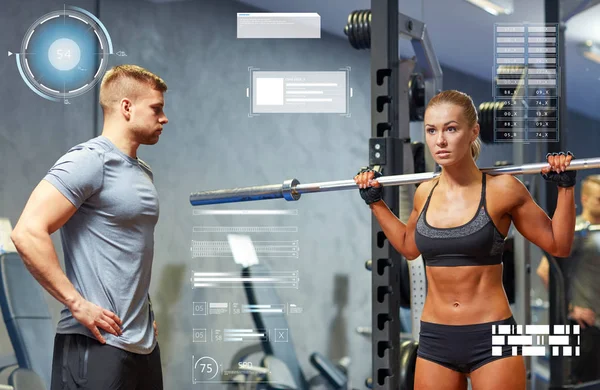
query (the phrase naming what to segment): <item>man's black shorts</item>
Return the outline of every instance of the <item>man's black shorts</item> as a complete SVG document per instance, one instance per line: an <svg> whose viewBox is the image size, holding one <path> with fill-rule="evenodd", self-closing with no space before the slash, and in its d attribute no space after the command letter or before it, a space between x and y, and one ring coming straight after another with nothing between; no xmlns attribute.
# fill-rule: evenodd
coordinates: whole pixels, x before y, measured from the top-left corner
<svg viewBox="0 0 600 390"><path fill-rule="evenodd" d="M580 327L580 355L571 357L572 374L575 383L583 383L600 379L600 328L593 326L589 327L583 328ZM571 325L576 325L576 322L571 322Z"/></svg>
<svg viewBox="0 0 600 390"><path fill-rule="evenodd" d="M73 389L100 390L163 390L163 381L159 346L157 344L153 352L147 355L136 354L104 344L86 336L75 334L56 334L55 339L53 358L51 390L69 390Z"/></svg>

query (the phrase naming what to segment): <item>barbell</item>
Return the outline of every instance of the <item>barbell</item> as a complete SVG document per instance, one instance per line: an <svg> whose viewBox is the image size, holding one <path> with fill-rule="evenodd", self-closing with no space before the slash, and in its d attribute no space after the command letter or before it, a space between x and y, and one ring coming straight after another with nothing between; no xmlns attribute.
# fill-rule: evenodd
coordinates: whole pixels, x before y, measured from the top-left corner
<svg viewBox="0 0 600 390"><path fill-rule="evenodd" d="M298 201L302 194L311 193L350 190L357 190L357 185L353 179L302 184L296 179L291 179L278 184L255 186L197 192L190 195L190 204L195 206L275 199L285 199L289 201ZM383 186L395 186L421 183L439 177L440 171L423 173L383 176L377 180ZM549 163L532 163L515 166L509 166L482 168L482 172L493 175L509 174L514 175L539 173ZM590 158L588 159L573 159L566 170L579 170L600 168L600 158Z"/></svg>

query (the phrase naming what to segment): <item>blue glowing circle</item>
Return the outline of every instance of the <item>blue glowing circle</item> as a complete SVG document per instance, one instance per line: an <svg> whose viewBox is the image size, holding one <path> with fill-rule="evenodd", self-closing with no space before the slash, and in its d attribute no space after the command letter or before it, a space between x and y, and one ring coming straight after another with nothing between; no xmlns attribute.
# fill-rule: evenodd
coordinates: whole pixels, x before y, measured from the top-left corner
<svg viewBox="0 0 600 390"><path fill-rule="evenodd" d="M48 99L56 101L75 97L84 94L95 86L102 78L107 68L109 55L113 53L112 42L105 27L94 15L83 9L75 7L66 7L62 10L54 11L41 17L28 29L23 40L20 54L16 56L18 68L26 84L39 95Z"/></svg>
<svg viewBox="0 0 600 390"><path fill-rule="evenodd" d="M51 64L57 69L63 71L69 71L79 64L81 56L81 51L75 41L67 38L60 38L52 43L48 51L48 58Z"/></svg>

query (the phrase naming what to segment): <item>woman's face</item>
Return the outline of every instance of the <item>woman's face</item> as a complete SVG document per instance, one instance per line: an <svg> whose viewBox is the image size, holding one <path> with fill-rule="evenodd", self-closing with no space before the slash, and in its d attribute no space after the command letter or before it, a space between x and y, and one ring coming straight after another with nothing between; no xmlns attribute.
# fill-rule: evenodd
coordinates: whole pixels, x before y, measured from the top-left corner
<svg viewBox="0 0 600 390"><path fill-rule="evenodd" d="M435 162L441 166L447 166L452 165L466 157L472 158L470 149L471 143L478 137L478 125L474 128L469 126L460 106L449 103L444 103L428 108L425 114L424 122L425 124L425 139L430 152Z"/></svg>

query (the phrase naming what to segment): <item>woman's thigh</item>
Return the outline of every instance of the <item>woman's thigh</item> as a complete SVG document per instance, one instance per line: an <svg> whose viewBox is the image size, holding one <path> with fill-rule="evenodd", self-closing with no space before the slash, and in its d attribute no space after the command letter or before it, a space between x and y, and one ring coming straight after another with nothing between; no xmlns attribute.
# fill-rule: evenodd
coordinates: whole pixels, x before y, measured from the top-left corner
<svg viewBox="0 0 600 390"><path fill-rule="evenodd" d="M504 390L508 389L515 390L526 390L526 372L524 360L522 356L513 356L495 360L482 366L474 371L470 375L472 390Z"/></svg>
<svg viewBox="0 0 600 390"><path fill-rule="evenodd" d="M417 360L415 374L414 390L467 390L467 383L466 376L459 372L450 369L446 367L428 360L418 357Z"/></svg>

